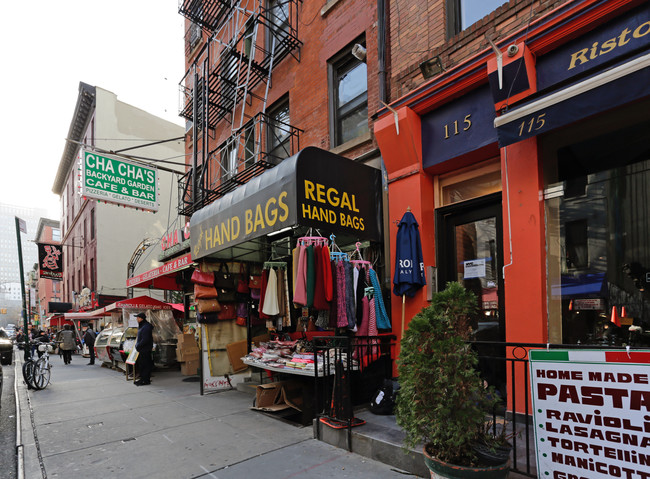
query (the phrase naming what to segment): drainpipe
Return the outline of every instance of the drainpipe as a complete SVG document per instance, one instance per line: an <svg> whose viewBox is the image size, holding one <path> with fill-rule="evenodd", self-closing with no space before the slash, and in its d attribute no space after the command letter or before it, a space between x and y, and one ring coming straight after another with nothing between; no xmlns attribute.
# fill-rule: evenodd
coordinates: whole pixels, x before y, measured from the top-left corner
<svg viewBox="0 0 650 479"><path fill-rule="evenodd" d="M378 33L378 70L379 79L378 86L379 100L384 103L387 103L387 88L386 55L386 0L377 0Z"/></svg>

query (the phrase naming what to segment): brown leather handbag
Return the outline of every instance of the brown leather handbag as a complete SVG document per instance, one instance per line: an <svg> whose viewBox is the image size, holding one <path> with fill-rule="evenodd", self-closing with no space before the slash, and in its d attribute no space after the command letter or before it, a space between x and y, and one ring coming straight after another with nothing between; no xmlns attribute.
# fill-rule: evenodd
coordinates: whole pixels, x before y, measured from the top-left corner
<svg viewBox="0 0 650 479"><path fill-rule="evenodd" d="M214 286L206 286L198 284L194 284L194 293L195 299L203 299L218 298L218 292Z"/></svg>
<svg viewBox="0 0 650 479"><path fill-rule="evenodd" d="M211 299L200 299L196 300L198 313L202 313L221 312L221 306L215 297Z"/></svg>
<svg viewBox="0 0 650 479"><path fill-rule="evenodd" d="M235 303L222 303L221 306L221 310L219 313L219 320L231 320L236 319L237 316L236 311L236 307Z"/></svg>

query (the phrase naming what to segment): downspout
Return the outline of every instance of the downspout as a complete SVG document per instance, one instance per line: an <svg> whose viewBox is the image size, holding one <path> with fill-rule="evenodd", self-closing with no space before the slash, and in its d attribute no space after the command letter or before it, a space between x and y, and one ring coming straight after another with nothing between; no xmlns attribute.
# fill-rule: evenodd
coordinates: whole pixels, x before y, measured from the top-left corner
<svg viewBox="0 0 650 479"><path fill-rule="evenodd" d="M378 92L380 102L387 103L387 83L386 60L386 12L385 8L386 4L386 0L377 0L378 36L378 71L379 79L378 86L379 90Z"/></svg>
<svg viewBox="0 0 650 479"><path fill-rule="evenodd" d="M198 122L198 73L196 69L196 64L194 65L193 104L192 120L193 118L192 133L193 138L192 147L192 204L193 206L192 211L196 211L198 186L197 175L197 158L198 154L197 145L198 134L197 136Z"/></svg>

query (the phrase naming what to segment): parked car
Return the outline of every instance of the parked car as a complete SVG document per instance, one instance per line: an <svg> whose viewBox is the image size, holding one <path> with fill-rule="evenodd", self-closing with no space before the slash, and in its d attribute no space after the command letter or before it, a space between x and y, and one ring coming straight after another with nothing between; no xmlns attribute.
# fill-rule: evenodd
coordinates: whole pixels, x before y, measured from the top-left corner
<svg viewBox="0 0 650 479"><path fill-rule="evenodd" d="M0 328L0 364L5 365L11 364L13 356L13 341L8 334L4 329Z"/></svg>
<svg viewBox="0 0 650 479"><path fill-rule="evenodd" d="M114 329L110 328L109 329L105 329L99 332L95 340L95 346L94 344L96 358L99 362L104 363L112 364L112 361L108 346L109 339L110 339Z"/></svg>
<svg viewBox="0 0 650 479"><path fill-rule="evenodd" d="M135 344L138 328L136 327L129 327L118 332L117 330L111 337L109 344L109 348L114 366L124 369L125 368L124 364L131 350Z"/></svg>

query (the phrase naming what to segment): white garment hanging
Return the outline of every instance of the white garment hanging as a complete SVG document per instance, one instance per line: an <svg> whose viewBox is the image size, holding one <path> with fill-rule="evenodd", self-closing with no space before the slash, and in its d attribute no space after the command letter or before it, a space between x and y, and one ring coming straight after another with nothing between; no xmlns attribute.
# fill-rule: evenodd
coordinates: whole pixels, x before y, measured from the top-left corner
<svg viewBox="0 0 650 479"><path fill-rule="evenodd" d="M353 299L354 305L354 309L356 312L357 304L356 302L357 298L357 289L359 276L360 272L358 268L354 267L356 268L353 268L353 283L354 295ZM355 329L356 331L356 326Z"/></svg>
<svg viewBox="0 0 650 479"><path fill-rule="evenodd" d="M280 311L279 308L277 293L278 284L277 283L277 274L273 268L271 268L268 275L267 288L265 294L264 303L262 307L262 312L267 315L272 316L278 315Z"/></svg>

